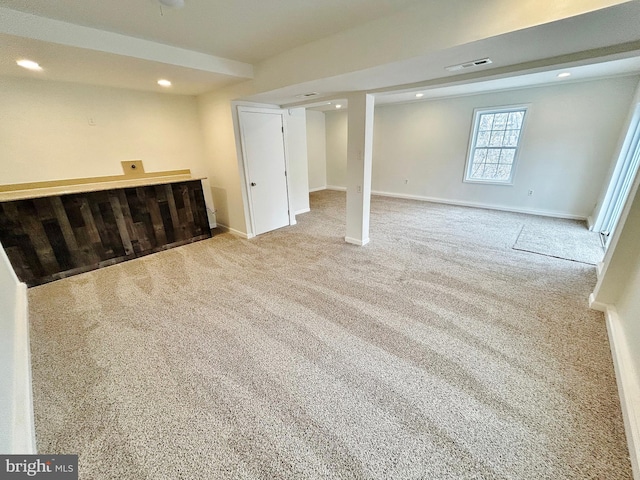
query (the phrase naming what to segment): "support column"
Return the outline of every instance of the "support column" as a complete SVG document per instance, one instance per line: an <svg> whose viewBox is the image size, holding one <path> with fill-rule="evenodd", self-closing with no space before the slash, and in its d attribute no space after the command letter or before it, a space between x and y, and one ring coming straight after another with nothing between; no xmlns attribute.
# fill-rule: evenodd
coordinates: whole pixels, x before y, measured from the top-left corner
<svg viewBox="0 0 640 480"><path fill-rule="evenodd" d="M345 242L361 246L369 243L369 231L371 184L374 110L374 96L363 93L356 93L348 97L348 129L347 152L347 176L346 233Z"/></svg>

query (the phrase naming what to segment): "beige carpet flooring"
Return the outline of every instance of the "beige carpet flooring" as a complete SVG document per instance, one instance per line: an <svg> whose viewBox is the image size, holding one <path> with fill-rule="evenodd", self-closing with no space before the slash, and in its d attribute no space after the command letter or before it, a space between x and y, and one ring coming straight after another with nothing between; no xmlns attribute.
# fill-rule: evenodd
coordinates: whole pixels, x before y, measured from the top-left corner
<svg viewBox="0 0 640 480"><path fill-rule="evenodd" d="M248 241L229 234L30 289L29 293L37 442L40 453L79 453L81 479L632 479L603 314L587 309L587 298L596 280L593 266L511 249L522 227L533 219L523 215L376 197L372 201L371 243L363 248L344 244L345 195L337 192L312 193L310 213L298 216L298 224Z"/></svg>
<svg viewBox="0 0 640 480"><path fill-rule="evenodd" d="M585 222L573 220L544 218L539 221L532 217L523 227L513 247L514 249L595 265L602 261L605 252L598 232L589 231Z"/></svg>

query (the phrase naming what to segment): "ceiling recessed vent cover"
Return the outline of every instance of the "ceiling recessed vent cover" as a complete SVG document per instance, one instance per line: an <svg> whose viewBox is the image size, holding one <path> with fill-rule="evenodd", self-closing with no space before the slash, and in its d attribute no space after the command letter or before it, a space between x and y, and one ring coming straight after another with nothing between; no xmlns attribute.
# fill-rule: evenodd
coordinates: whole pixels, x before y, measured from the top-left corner
<svg viewBox="0 0 640 480"><path fill-rule="evenodd" d="M175 8L183 8L184 6L184 0L159 0L160 3L168 7Z"/></svg>
<svg viewBox="0 0 640 480"><path fill-rule="evenodd" d="M320 93L316 92L310 92L308 93L296 95L297 98L308 98L317 96Z"/></svg>
<svg viewBox="0 0 640 480"><path fill-rule="evenodd" d="M471 61L456 65L445 67L446 70L451 71L458 71L470 68L475 67L491 64L492 62L490 58L485 58Z"/></svg>

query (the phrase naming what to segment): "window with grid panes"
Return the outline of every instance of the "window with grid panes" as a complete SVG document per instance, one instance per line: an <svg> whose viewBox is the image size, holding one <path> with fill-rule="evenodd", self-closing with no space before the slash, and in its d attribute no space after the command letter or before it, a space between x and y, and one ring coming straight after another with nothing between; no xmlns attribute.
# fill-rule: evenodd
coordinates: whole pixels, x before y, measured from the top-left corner
<svg viewBox="0 0 640 480"><path fill-rule="evenodd" d="M472 182L512 184L513 175L525 117L528 108L520 106L511 108L475 110L472 137L465 176L465 181Z"/></svg>

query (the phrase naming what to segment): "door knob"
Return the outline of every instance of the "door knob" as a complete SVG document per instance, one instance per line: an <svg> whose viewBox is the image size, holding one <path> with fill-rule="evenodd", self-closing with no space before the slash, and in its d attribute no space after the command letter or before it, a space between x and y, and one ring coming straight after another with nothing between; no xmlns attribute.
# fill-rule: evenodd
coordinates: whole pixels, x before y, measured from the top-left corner
<svg viewBox="0 0 640 480"><path fill-rule="evenodd" d="M256 183L255 182L251 182L251 186L256 186Z"/></svg>

